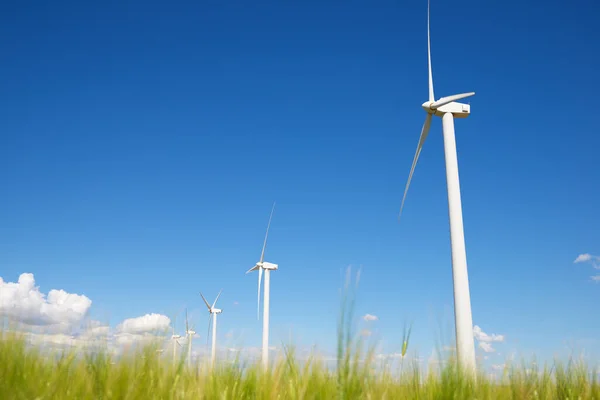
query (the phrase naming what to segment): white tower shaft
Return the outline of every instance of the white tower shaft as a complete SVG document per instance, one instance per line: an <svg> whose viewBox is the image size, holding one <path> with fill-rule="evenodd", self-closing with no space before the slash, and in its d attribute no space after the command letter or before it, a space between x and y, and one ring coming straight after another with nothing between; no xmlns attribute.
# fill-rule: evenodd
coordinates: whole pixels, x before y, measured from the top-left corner
<svg viewBox="0 0 600 400"><path fill-rule="evenodd" d="M192 344L192 335L190 334L188 334L188 352L187 363L189 368L191 365L191 360L192 352L191 354Z"/></svg>
<svg viewBox="0 0 600 400"><path fill-rule="evenodd" d="M472 318L464 233L456 145L454 126L454 119L452 113L445 113L442 118L448 195L451 251L453 275L455 326L457 352L459 364L468 373L475 371L475 355Z"/></svg>
<svg viewBox="0 0 600 400"><path fill-rule="evenodd" d="M214 365L216 357L216 335L217 317L217 313L213 313L213 320L212 335L212 339L211 360L211 364Z"/></svg>
<svg viewBox="0 0 600 400"><path fill-rule="evenodd" d="M270 270L265 268L264 275L264 291L263 314L263 326L262 349L262 362L264 369L268 368L269 334L269 317L270 295Z"/></svg>
<svg viewBox="0 0 600 400"><path fill-rule="evenodd" d="M176 353L177 347L176 349L177 344L176 340L173 340L173 366L175 366L176 362Z"/></svg>

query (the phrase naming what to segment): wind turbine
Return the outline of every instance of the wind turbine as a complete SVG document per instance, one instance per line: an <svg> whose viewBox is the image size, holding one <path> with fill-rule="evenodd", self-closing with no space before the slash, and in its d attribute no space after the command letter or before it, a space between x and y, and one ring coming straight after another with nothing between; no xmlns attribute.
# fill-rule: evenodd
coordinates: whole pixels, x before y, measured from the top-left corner
<svg viewBox="0 0 600 400"><path fill-rule="evenodd" d="M270 270L278 270L278 265L264 261L264 257L269 230L275 204L274 202L271 212L263 245L260 261L255 264L255 266L248 270L246 274L256 270L259 272L258 279L258 299L257 318L259 318L260 306L260 289L263 270L265 274L264 291L263 320L262 354L262 362L265 369L268 367L268 354L269 332L269 317L270 295Z"/></svg>
<svg viewBox="0 0 600 400"><path fill-rule="evenodd" d="M207 335L207 344L208 342L208 337L210 332L210 328L211 320L213 325L212 338L211 363L213 366L215 361L216 355L216 334L217 318L217 314L222 313L222 310L215 308L216 303L222 291L221 289L212 305L210 305L201 293L200 294L206 305L208 309L210 316Z"/></svg>
<svg viewBox="0 0 600 400"><path fill-rule="evenodd" d="M458 362L466 370L475 371L475 355L472 320L465 245L457 158L454 125L454 118L466 118L470 113L470 105L457 102L457 101L474 95L474 92L463 93L440 98L435 101L432 74L429 23L429 0L428 3L428 62L429 84L429 99L421 105L427 113L409 175L400 209L399 218L402 212L406 196L419 155L429 132L431 120L434 115L442 118L449 212L454 294L455 330Z"/></svg>
<svg viewBox="0 0 600 400"><path fill-rule="evenodd" d="M178 340L179 339L183 336L176 334L175 335L175 330L173 325L172 330L172 337L171 337L173 341L173 365L177 364L176 363L176 360L177 346L181 346L181 345Z"/></svg>
<svg viewBox="0 0 600 400"><path fill-rule="evenodd" d="M192 340L193 334L194 336L196 332L192 329L191 330L188 323L188 319L187 308L186 309L186 334L188 338L188 354L187 363L189 368L191 365L191 360L192 352L191 354L192 348Z"/></svg>

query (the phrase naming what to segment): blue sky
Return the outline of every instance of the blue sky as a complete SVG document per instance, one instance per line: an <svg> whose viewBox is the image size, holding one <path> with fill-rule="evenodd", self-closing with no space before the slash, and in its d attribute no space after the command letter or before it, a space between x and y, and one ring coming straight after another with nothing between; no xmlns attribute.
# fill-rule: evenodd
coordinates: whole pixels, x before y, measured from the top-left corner
<svg viewBox="0 0 600 400"><path fill-rule="evenodd" d="M346 266L362 267L357 315L372 314L380 318L366 325L391 353L399 348L403 321L414 320L413 343L421 353L430 353L441 324L452 339L452 288L446 190L441 123L435 119L417 167L400 224L396 221L402 194L425 114L420 105L427 97L426 1L404 3L397 1L254 2L229 0L192 2L4 3L0 13L0 178L4 186L0 200L0 277L14 283L22 272L33 273L42 293L59 288L91 298L90 316L113 324L148 313L171 315L188 305L204 341L207 320L198 291L213 299L222 287L219 337L242 332L248 345L259 345L261 323L256 320L256 276L243 273L258 260L271 204L277 201L266 257L281 266L272 276L271 344L286 338L291 325L299 342L333 348L339 305L338 292ZM474 90L469 119L455 121L474 323L486 332L505 335L489 360L499 363L510 350L547 358L574 341L600 357L598 309L600 287L589 278L595 273L592 262L573 264L578 254L600 255L598 135L594 109L599 88L598 6L590 2L451 2L433 1L431 19L433 78L437 97Z"/></svg>

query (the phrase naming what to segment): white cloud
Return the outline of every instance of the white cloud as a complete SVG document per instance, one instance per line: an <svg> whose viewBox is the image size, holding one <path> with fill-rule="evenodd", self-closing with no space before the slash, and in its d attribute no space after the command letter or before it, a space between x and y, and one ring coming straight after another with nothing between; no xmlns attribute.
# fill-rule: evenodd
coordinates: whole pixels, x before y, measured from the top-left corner
<svg viewBox="0 0 600 400"><path fill-rule="evenodd" d="M106 343L112 339L111 334L111 330L109 326L100 324L98 321L92 321L92 323L82 332L77 336L78 345L89 345Z"/></svg>
<svg viewBox="0 0 600 400"><path fill-rule="evenodd" d="M376 357L378 359L401 359L403 354L396 352L393 353L387 353L389 354L383 353L377 354Z"/></svg>
<svg viewBox="0 0 600 400"><path fill-rule="evenodd" d="M504 339L504 335L494 334L490 335L482 331L480 327L476 325L473 328L474 337L480 342L503 342L505 338Z"/></svg>
<svg viewBox="0 0 600 400"><path fill-rule="evenodd" d="M376 315L372 315L367 313L367 314L362 317L365 321L374 321L379 319Z"/></svg>
<svg viewBox="0 0 600 400"><path fill-rule="evenodd" d="M145 333L118 333L114 335L115 344L121 346L128 346L132 345L137 344L143 345L152 343L153 341L162 340L166 339L164 338L147 332Z"/></svg>
<svg viewBox="0 0 600 400"><path fill-rule="evenodd" d="M495 350L489 342L479 342L479 346L483 351L487 353L491 353L495 352Z"/></svg>
<svg viewBox="0 0 600 400"><path fill-rule="evenodd" d="M92 337L107 336L110 332L110 327L108 326L97 326L99 327L94 327L87 330L81 335L83 336Z"/></svg>
<svg viewBox="0 0 600 400"><path fill-rule="evenodd" d="M600 256L590 255L592 254L586 253L584 254L580 254L574 261L574 263L589 263L594 268L600 270ZM591 276L592 281L594 281L600 283L600 274L598 275Z"/></svg>
<svg viewBox="0 0 600 400"><path fill-rule="evenodd" d="M17 283L5 282L0 276L0 316L6 316L13 320L35 326L54 325L63 325L68 326L83 320L93 302L84 295L72 294L62 290L51 289L46 297L36 286L33 273L24 273L20 275Z"/></svg>
<svg viewBox="0 0 600 400"><path fill-rule="evenodd" d="M68 335L60 333L56 334L45 334L31 333L27 333L26 336L29 340L31 342L35 344L52 344L60 346L71 346L75 345L76 339L72 335Z"/></svg>
<svg viewBox="0 0 600 400"><path fill-rule="evenodd" d="M166 330L170 325L170 319L166 316L159 314L151 313L153 314L147 314L141 317L125 319L122 323L118 325L117 329L120 333L131 334L141 334L155 331Z"/></svg>
<svg viewBox="0 0 600 400"><path fill-rule="evenodd" d="M600 257L599 256L595 256L588 253L584 253L586 254L580 254L574 261L574 263L581 263L593 261L600 261Z"/></svg>
<svg viewBox="0 0 600 400"><path fill-rule="evenodd" d="M492 353L496 352L495 348L493 347L491 343L498 342L503 342L505 339L504 335L498 334L488 334L483 331L478 325L474 325L473 330L474 338L479 342L478 347L487 353Z"/></svg>

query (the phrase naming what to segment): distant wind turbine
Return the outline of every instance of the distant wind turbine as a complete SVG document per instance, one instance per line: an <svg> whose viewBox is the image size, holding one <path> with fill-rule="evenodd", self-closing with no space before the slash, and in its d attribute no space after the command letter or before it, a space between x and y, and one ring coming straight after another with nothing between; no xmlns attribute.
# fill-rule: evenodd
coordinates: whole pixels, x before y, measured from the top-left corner
<svg viewBox="0 0 600 400"><path fill-rule="evenodd" d="M216 303L222 291L222 289L218 294L215 300L211 306L204 297L201 292L200 294L208 309L210 315L209 318L209 322L207 336L207 344L208 342L208 338L210 331L211 320L213 325L212 338L211 361L211 365L214 365L216 356L216 346L217 314L222 313L222 310L215 308Z"/></svg>
<svg viewBox="0 0 600 400"><path fill-rule="evenodd" d="M176 361L177 346L181 346L181 345L178 340L179 339L181 338L181 335L175 334L175 331L174 326L173 324L172 331L172 338L171 336L173 343L173 364L175 367Z"/></svg>
<svg viewBox="0 0 600 400"><path fill-rule="evenodd" d="M406 185L398 219L400 218L406 196L419 155L429 132L430 125L433 115L437 116L442 118L449 211L450 232L454 291L454 304L457 356L460 365L466 370L475 371L475 355L473 329L464 235L459 178L454 125L454 118L466 118L470 113L470 105L456 102L458 100L473 96L474 92L452 95L435 100L432 75L429 19L429 0L428 2L428 61L429 83L429 99L421 105L427 113Z"/></svg>
<svg viewBox="0 0 600 400"><path fill-rule="evenodd" d="M278 265L264 261L264 257L270 225L275 205L274 202L271 212L263 245L260 261L255 264L255 266L248 270L246 274L256 270L259 272L258 279L258 299L257 318L259 318L260 306L260 293L261 281L263 270L265 274L264 291L263 320L262 354L262 363L264 368L268 368L269 318L270 294L270 270L278 270Z"/></svg>
<svg viewBox="0 0 600 400"><path fill-rule="evenodd" d="M192 339L196 332L192 329L190 327L188 322L188 318L187 307L186 310L186 334L188 338L188 345L187 364L189 368L191 366L192 348Z"/></svg>

